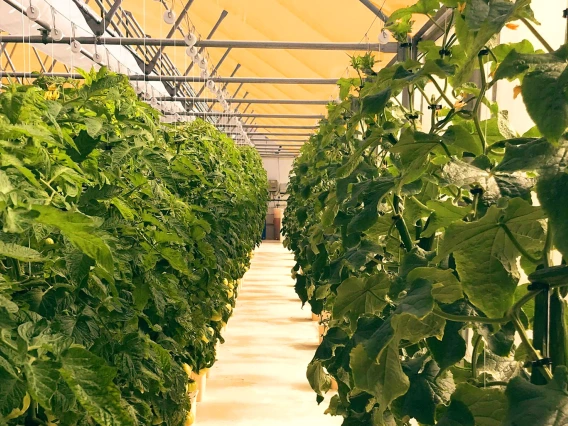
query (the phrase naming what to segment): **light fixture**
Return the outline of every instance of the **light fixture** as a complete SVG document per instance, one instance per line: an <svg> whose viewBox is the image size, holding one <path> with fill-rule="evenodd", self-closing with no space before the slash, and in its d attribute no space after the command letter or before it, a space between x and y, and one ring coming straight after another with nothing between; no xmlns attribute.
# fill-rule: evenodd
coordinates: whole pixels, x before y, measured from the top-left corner
<svg viewBox="0 0 568 426"><path fill-rule="evenodd" d="M197 42L197 38L193 32L191 32L184 37L185 43L190 47L194 47Z"/></svg>
<svg viewBox="0 0 568 426"><path fill-rule="evenodd" d="M70 45L71 47L71 51L76 54L81 52L82 47L81 43L76 40L73 40Z"/></svg>
<svg viewBox="0 0 568 426"><path fill-rule="evenodd" d="M154 97L152 97L150 101L150 105L155 108L158 104L158 102L156 98Z"/></svg>
<svg viewBox="0 0 568 426"><path fill-rule="evenodd" d="M209 75L209 74L207 70L202 70L200 74L200 77L203 79L208 79Z"/></svg>
<svg viewBox="0 0 568 426"><path fill-rule="evenodd" d="M26 14L29 19L35 22L36 21L40 18L41 14L39 8L32 5L30 5L26 10Z"/></svg>
<svg viewBox="0 0 568 426"><path fill-rule="evenodd" d="M208 80L206 84L208 89L213 92L215 92L216 86L214 81L212 80Z"/></svg>
<svg viewBox="0 0 568 426"><path fill-rule="evenodd" d="M176 18L176 15L174 11L172 10L168 10L164 13L163 18L165 23L170 25L174 23Z"/></svg>

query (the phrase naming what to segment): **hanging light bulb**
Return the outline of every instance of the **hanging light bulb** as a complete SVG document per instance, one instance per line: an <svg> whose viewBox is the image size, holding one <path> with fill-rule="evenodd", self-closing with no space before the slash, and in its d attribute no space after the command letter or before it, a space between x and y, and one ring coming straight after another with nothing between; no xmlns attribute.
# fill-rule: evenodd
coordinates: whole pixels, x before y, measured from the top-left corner
<svg viewBox="0 0 568 426"><path fill-rule="evenodd" d="M63 32L57 28L54 28L50 31L50 35L53 40L58 41L62 40L63 36Z"/></svg>
<svg viewBox="0 0 568 426"><path fill-rule="evenodd" d="M197 56L199 53L198 49L195 46L191 46L191 47L186 48L186 52L187 56L188 56L195 60Z"/></svg>
<svg viewBox="0 0 568 426"><path fill-rule="evenodd" d="M154 97L152 97L150 101L150 105L155 108L158 104L158 102L156 98Z"/></svg>
<svg viewBox="0 0 568 426"><path fill-rule="evenodd" d="M209 74L207 70L202 70L200 74L200 78L205 80L209 78Z"/></svg>
<svg viewBox="0 0 568 426"><path fill-rule="evenodd" d="M147 100L151 99L152 98L152 94L148 91L145 91L143 95L143 97Z"/></svg>
<svg viewBox="0 0 568 426"><path fill-rule="evenodd" d="M32 5L30 5L26 10L26 14L29 19L35 22L36 21L40 18L41 14L39 8Z"/></svg>
<svg viewBox="0 0 568 426"><path fill-rule="evenodd" d="M212 80L208 80L206 84L208 89L213 92L215 91L216 87L215 82Z"/></svg>
<svg viewBox="0 0 568 426"><path fill-rule="evenodd" d="M176 15L174 11L172 10L168 10L164 13L163 18L165 23L170 25L174 23L176 18Z"/></svg>
<svg viewBox="0 0 568 426"><path fill-rule="evenodd" d="M81 43L76 40L73 40L70 45L71 47L71 51L76 54L81 52L82 47Z"/></svg>
<svg viewBox="0 0 568 426"><path fill-rule="evenodd" d="M190 47L194 47L197 42L197 38L193 32L191 32L184 37L185 43Z"/></svg>

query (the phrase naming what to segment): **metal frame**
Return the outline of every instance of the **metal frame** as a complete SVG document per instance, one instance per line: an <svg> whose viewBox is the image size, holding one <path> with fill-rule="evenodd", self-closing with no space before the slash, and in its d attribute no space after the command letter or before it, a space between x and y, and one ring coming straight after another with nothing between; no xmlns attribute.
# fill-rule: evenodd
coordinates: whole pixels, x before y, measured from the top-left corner
<svg viewBox="0 0 568 426"><path fill-rule="evenodd" d="M282 99L247 99L243 98L227 98L226 101L230 103L236 103L240 104L244 103L261 104L270 104L293 105L327 105L335 102L328 100L304 100ZM165 96L155 98L159 101L170 101L193 102L200 102L209 103L217 100L215 98L199 97L187 97ZM197 96L200 94L198 91Z"/></svg>
<svg viewBox="0 0 568 426"><path fill-rule="evenodd" d="M389 20L389 17L385 14L383 13L381 9L380 9L370 1L368 0L361 0L359 1L363 4L370 10L385 23Z"/></svg>
<svg viewBox="0 0 568 426"><path fill-rule="evenodd" d="M216 83L224 83L229 84L233 83L266 84L287 84L326 85L335 85L339 79L331 78L282 78L260 77L215 77L205 78L189 76L169 75L152 75L135 74L125 76L131 81L169 82L184 82L205 83L209 80L213 80ZM28 72L11 72L9 73L4 73L5 76L25 78L38 78L40 74ZM83 75L76 73L50 73L50 76L57 77L75 79L84 79Z"/></svg>
<svg viewBox="0 0 568 426"><path fill-rule="evenodd" d="M330 42L298 42L230 40L198 40L194 46L204 48L282 49L291 50L347 51L380 51L386 53L396 53L398 49L398 43L390 42L386 44L374 43L340 42L336 43ZM86 45L110 45L133 46L155 46L161 49L167 47L187 47L185 39L156 38L90 37L64 37L60 40L55 40L50 37L38 36L29 36L23 41L21 36L3 36L4 41L11 43L42 43L69 44L74 40Z"/></svg>
<svg viewBox="0 0 568 426"><path fill-rule="evenodd" d="M230 113L231 117L248 118L262 118L285 119L321 119L326 118L322 115L310 114L269 114L247 113L237 113L235 114L231 114ZM181 113L166 113L165 115L195 116L227 116L228 114L224 112L216 111L198 112L200 111L189 111ZM257 127L261 127L260 125Z"/></svg>

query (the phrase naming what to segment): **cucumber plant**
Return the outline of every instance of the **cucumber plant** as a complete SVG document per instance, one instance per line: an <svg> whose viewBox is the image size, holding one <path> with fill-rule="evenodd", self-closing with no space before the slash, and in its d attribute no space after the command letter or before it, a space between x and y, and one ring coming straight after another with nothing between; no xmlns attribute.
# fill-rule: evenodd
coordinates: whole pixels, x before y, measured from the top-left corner
<svg viewBox="0 0 568 426"><path fill-rule="evenodd" d="M568 423L568 393L566 299L568 283L568 188L566 131L568 124L567 44L555 51L539 34L529 0L419 0L416 4L394 12L386 25L406 53L406 59L376 71L371 54L351 60L360 77L339 80L341 102L328 106L328 115L296 159L290 179L290 195L284 218L285 245L295 253L296 294L316 313L330 312L329 328L306 372L319 404L335 379L339 392L331 398L327 414L344 416L344 425L453 425L560 426ZM521 136L510 127L506 112L489 96L494 85L505 79L519 82L518 90L536 127ZM423 14L432 20L443 7L450 14L444 25L436 23L444 33L439 42L419 41L419 54L413 56L408 42L414 14ZM541 40L547 51L536 50L528 41L499 45L497 37L504 26L525 25ZM425 112L417 107L421 102L429 106Z"/></svg>
<svg viewBox="0 0 568 426"><path fill-rule="evenodd" d="M186 125L162 124L157 110L138 100L126 77L102 69L84 74L84 84L38 75L34 85L8 85L0 95L0 425L183 425L189 411L187 371L210 367L215 361L215 344L221 339L220 330L230 316L235 300L231 283L245 273L251 251L259 242L266 212L267 180L259 155L251 148L237 147L232 140L201 120Z"/></svg>

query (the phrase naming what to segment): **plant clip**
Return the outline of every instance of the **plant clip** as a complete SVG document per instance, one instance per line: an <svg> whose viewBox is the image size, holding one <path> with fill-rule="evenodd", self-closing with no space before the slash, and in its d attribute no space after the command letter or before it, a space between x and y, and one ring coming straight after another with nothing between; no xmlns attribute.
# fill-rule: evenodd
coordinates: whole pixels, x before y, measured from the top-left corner
<svg viewBox="0 0 568 426"><path fill-rule="evenodd" d="M410 120L415 120L419 118L419 115L417 114L406 114L406 118Z"/></svg>
<svg viewBox="0 0 568 426"><path fill-rule="evenodd" d="M451 50L449 49L442 48L439 52L440 55L443 59L446 56L451 57Z"/></svg>
<svg viewBox="0 0 568 426"><path fill-rule="evenodd" d="M411 47L412 45L412 43L408 42L403 42L405 43L400 43L400 47L402 48Z"/></svg>
<svg viewBox="0 0 568 426"><path fill-rule="evenodd" d="M482 195L484 191L483 192L483 188L479 187L474 187L476 188L472 188L470 191L472 195Z"/></svg>
<svg viewBox="0 0 568 426"><path fill-rule="evenodd" d="M41 28L43 29L39 29L40 32L42 37L42 43L44 44L48 44L48 36L49 30L45 29Z"/></svg>
<svg viewBox="0 0 568 426"><path fill-rule="evenodd" d="M442 110L442 105L438 104L432 104L428 106L429 111L430 110L434 110L437 111Z"/></svg>
<svg viewBox="0 0 568 426"><path fill-rule="evenodd" d="M543 358L536 361L528 362L525 365L525 367L533 367L533 368L537 367L542 367L552 365L552 361L551 358Z"/></svg>
<svg viewBox="0 0 568 426"><path fill-rule="evenodd" d="M478 56L485 56L489 55L490 52L489 49L485 48L479 51Z"/></svg>
<svg viewBox="0 0 568 426"><path fill-rule="evenodd" d="M537 281L528 285L527 290L532 291L550 290L550 284L546 282L538 281Z"/></svg>
<svg viewBox="0 0 568 426"><path fill-rule="evenodd" d="M568 18L568 9L564 9L563 12L563 18Z"/></svg>

